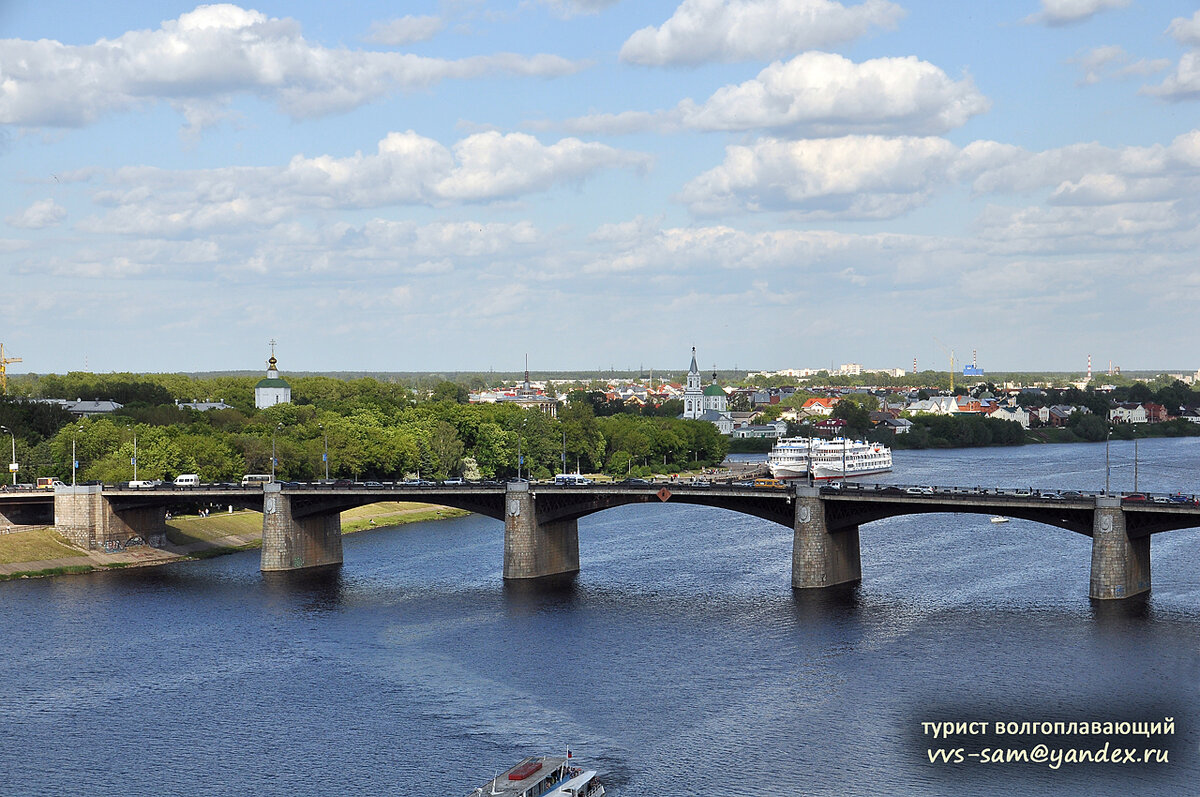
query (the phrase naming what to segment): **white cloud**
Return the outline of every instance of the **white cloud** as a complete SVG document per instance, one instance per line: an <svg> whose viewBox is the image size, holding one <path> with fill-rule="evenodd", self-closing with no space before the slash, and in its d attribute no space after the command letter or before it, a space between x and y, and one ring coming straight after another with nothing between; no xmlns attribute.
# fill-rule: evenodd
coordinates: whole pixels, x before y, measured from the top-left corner
<svg viewBox="0 0 1200 797"><path fill-rule="evenodd" d="M1045 202L1052 206L1106 206L1182 202L1176 210L1200 221L1200 162L1200 129L1179 136L1168 145L1112 148L1093 143L1035 152L990 141L976 141L960 149L943 138L860 136L792 141L766 137L748 145L727 146L724 162L687 183L678 197L696 214L785 211L802 218L877 219L895 217L926 203L937 191L968 183L976 195L1045 192Z"/></svg>
<svg viewBox="0 0 1200 797"><path fill-rule="evenodd" d="M905 13L901 7L886 0L866 0L862 4L848 7L832 0L684 0L669 19L658 28L648 27L634 33L621 48L620 59L630 63L659 66L710 62L776 59L809 49L826 47L858 38L874 27L892 28Z"/></svg>
<svg viewBox="0 0 1200 797"><path fill-rule="evenodd" d="M1048 188L1055 189L1049 200L1057 204L1105 204L1158 201L1165 198L1190 196L1200 187L1200 130L1194 130L1177 137L1167 146L1111 148L1094 143L1080 144L1032 153L1013 146L987 141L974 142L963 149L953 172L957 179L971 181L973 190L979 194L1025 192Z"/></svg>
<svg viewBox="0 0 1200 797"><path fill-rule="evenodd" d="M1200 47L1200 10L1197 10L1191 18L1181 17L1173 19L1166 31L1180 44L1184 46Z"/></svg>
<svg viewBox="0 0 1200 797"><path fill-rule="evenodd" d="M236 167L190 172L174 172L144 167L126 167L108 175L104 185L91 197L96 205L112 208L106 215L83 220L79 226L86 231L168 236L194 231L233 230L280 224L298 213L311 210L419 204L440 206L457 203L503 200L550 189L556 185L576 183L605 168L645 169L650 165L647 156L567 137L547 146L528 134L487 132L470 136L449 147L411 131L390 134L379 143L376 153L336 157L330 155L293 157L285 167Z"/></svg>
<svg viewBox="0 0 1200 797"><path fill-rule="evenodd" d="M618 0L538 0L538 2L549 7L553 12L562 17L567 18L578 15L584 15L597 14L602 10L620 1Z"/></svg>
<svg viewBox="0 0 1200 797"><path fill-rule="evenodd" d="M792 141L765 138L750 145L727 147L724 163L687 183L679 196L696 213L717 213L738 210L792 210L812 218L891 218L924 203L936 187L945 184L959 154L956 147L942 138L848 136L839 138Z"/></svg>
<svg viewBox="0 0 1200 797"><path fill-rule="evenodd" d="M809 51L786 62L775 62L761 71L753 80L723 87L701 104L688 99L671 110L600 113L569 119L558 125L542 121L534 126L543 128L560 127L570 133L614 135L644 132L673 133L685 129L730 131L769 130L777 134L812 137L831 137L856 133L896 133L919 134L942 133L965 124L972 116L988 111L991 102L977 90L969 76L955 82L937 67L914 57L874 59L858 64L836 54Z"/></svg>
<svg viewBox="0 0 1200 797"><path fill-rule="evenodd" d="M1200 98L1200 10L1190 18L1181 17L1173 20L1167 31L1179 44L1193 48L1181 57L1173 74L1168 75L1161 85L1143 88L1143 93L1158 96L1174 101L1195 99Z"/></svg>
<svg viewBox="0 0 1200 797"><path fill-rule="evenodd" d="M369 42L392 46L398 46L431 39L445 27L445 21L435 16L419 16L407 15L401 18L373 22L365 39Z"/></svg>
<svg viewBox="0 0 1200 797"><path fill-rule="evenodd" d="M1149 75L1164 70L1170 66L1170 61L1166 59L1140 59L1134 62L1120 45L1109 45L1091 49L1076 56L1067 62L1079 65L1084 75L1077 81L1077 85L1094 85L1105 79Z"/></svg>
<svg viewBox="0 0 1200 797"><path fill-rule="evenodd" d="M584 135L621 135L645 132L672 133L681 130L681 114L677 109L667 111L626 111L614 114L608 113L600 113L569 119L561 123L547 122L538 122L530 123L536 128L544 129L561 128L569 133Z"/></svg>
<svg viewBox="0 0 1200 797"><path fill-rule="evenodd" d="M754 80L717 90L702 106L682 106L684 125L700 129L717 130L769 129L813 136L827 136L871 132L941 133L964 124L971 116L987 111L990 102L980 94L968 76L956 83L937 67L913 57L873 59L857 64L837 54L808 52L783 63L777 62L764 69Z"/></svg>
<svg viewBox="0 0 1200 797"><path fill-rule="evenodd" d="M996 254L1068 252L1109 252L1118 249L1129 252L1159 250L1168 240L1168 234L1188 230L1195 220L1195 214L1181 213L1173 202L1118 204L1097 207L1064 207L1044 208L1035 206L1015 208L992 206L979 216L976 227L981 238L994 242Z"/></svg>
<svg viewBox="0 0 1200 797"><path fill-rule="evenodd" d="M284 112L298 119L352 109L395 91L427 87L447 79L468 79L502 74L526 76L558 76L578 71L580 65L554 55L524 56L506 53L449 60L403 54L327 48L306 42L296 21L273 18L232 5L208 5L163 23L159 30L133 31L86 46L67 45L51 40L7 40L0 42L0 124L75 127L90 123L107 113L159 100L226 102L233 94L252 94L277 103Z"/></svg>
<svg viewBox="0 0 1200 797"><path fill-rule="evenodd" d="M19 213L8 217L5 221L12 227L27 229L40 229L56 225L62 222L67 216L67 210L59 205L52 199L43 199L35 202L30 206Z"/></svg>
<svg viewBox="0 0 1200 797"><path fill-rule="evenodd" d="M1059 26L1081 22L1104 10L1122 8L1129 5L1130 0L1042 0L1042 10L1022 20L1027 23L1042 23L1053 26Z"/></svg>

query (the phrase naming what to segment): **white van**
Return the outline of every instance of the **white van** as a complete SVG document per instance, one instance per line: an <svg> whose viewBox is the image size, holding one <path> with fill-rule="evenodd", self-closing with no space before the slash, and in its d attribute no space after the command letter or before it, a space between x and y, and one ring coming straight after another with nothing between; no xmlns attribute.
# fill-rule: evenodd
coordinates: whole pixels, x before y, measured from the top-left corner
<svg viewBox="0 0 1200 797"><path fill-rule="evenodd" d="M247 487L261 485L272 482L272 476L269 474L248 474L243 476L241 483L241 487Z"/></svg>
<svg viewBox="0 0 1200 797"><path fill-rule="evenodd" d="M592 480L579 474L557 474L554 480L554 484L560 486L584 486L592 484Z"/></svg>
<svg viewBox="0 0 1200 797"><path fill-rule="evenodd" d="M184 474L177 476L173 482L173 485L177 487L198 487L200 484L200 480L198 474Z"/></svg>

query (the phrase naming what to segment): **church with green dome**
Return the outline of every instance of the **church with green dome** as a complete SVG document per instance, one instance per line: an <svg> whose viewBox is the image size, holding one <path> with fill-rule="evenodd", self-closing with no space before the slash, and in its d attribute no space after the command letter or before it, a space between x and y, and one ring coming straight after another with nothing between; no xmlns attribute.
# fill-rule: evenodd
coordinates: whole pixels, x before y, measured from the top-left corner
<svg viewBox="0 0 1200 797"><path fill-rule="evenodd" d="M260 410L278 404L291 402L291 389L289 384L280 377L274 352L275 341L271 341L272 352L268 365L266 377L258 382L255 387L255 407Z"/></svg>
<svg viewBox="0 0 1200 797"><path fill-rule="evenodd" d="M691 362L682 399L684 406L683 418L707 420L715 424L726 434L732 431L732 421L727 412L727 396L725 391L717 382L717 376L714 370L712 383L707 386L702 386L694 348L693 346ZM729 426L729 431L725 431L725 426Z"/></svg>

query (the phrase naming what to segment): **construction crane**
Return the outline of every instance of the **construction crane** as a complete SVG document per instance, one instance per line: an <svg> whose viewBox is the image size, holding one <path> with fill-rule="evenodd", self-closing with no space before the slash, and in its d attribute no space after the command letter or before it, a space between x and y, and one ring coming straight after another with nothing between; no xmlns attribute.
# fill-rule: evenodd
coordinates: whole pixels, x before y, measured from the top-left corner
<svg viewBox="0 0 1200 797"><path fill-rule="evenodd" d="M954 350L950 349L935 336L934 339L937 344L949 355L950 367L949 373L950 377L950 395L954 394L955 360Z"/></svg>
<svg viewBox="0 0 1200 797"><path fill-rule="evenodd" d="M22 358L7 358L4 354L3 343L0 343L0 390L2 390L3 395L7 395L7 366L11 363L21 362Z"/></svg>

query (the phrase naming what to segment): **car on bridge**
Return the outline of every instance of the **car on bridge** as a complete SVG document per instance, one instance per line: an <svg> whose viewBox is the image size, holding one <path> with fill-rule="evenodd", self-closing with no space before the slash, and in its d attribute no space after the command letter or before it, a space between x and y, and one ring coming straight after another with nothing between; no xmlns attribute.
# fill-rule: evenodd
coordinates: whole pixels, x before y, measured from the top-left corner
<svg viewBox="0 0 1200 797"><path fill-rule="evenodd" d="M930 487L913 486L906 488L905 493L911 495L930 495L934 494L934 490Z"/></svg>
<svg viewBox="0 0 1200 797"><path fill-rule="evenodd" d="M1137 493L1132 493L1121 497L1122 502L1137 503L1143 503L1148 502L1148 498L1145 494Z"/></svg>

